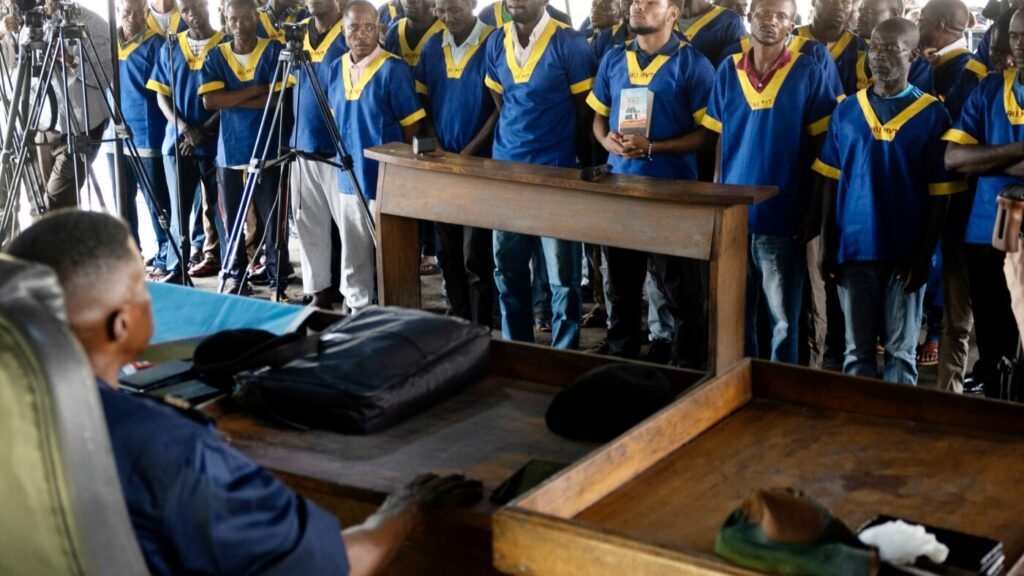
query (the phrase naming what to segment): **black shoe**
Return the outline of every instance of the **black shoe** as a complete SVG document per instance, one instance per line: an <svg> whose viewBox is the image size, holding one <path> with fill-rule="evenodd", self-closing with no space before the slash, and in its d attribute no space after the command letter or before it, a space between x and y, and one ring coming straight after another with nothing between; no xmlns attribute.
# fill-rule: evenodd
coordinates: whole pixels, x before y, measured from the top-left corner
<svg viewBox="0 0 1024 576"><path fill-rule="evenodd" d="M650 345L647 352L642 358L643 361L659 364L668 364L671 358L672 342L667 340L653 340Z"/></svg>
<svg viewBox="0 0 1024 576"><path fill-rule="evenodd" d="M170 272L156 281L160 283L182 285L182 275L179 270L175 270Z"/></svg>
<svg viewBox="0 0 1024 576"><path fill-rule="evenodd" d="M963 394L972 395L985 395L985 383L980 380L976 380L973 374L967 374L964 379L963 388Z"/></svg>

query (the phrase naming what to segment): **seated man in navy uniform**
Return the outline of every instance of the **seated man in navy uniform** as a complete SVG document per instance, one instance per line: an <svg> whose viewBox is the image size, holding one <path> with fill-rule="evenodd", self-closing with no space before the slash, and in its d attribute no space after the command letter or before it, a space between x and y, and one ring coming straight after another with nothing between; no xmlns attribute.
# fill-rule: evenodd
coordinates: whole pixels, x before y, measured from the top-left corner
<svg viewBox="0 0 1024 576"><path fill-rule="evenodd" d="M153 328L149 294L145 284L145 271L128 228L120 220L105 214L69 210L54 212L35 223L9 244L5 252L21 259L46 264L55 269L65 294L69 327L83 346L96 375L121 485L140 547L152 574L373 574L386 565L421 516L479 496L481 485L458 477L423 476L387 500L365 523L341 531L337 519L289 489L261 467L222 442L213 427L160 403L116 392L119 370L147 347Z"/></svg>

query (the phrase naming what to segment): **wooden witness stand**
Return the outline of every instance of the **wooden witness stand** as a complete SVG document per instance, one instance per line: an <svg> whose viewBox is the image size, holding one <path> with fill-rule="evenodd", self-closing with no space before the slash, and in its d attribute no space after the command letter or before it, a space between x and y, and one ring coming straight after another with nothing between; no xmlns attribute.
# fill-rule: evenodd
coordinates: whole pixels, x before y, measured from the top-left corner
<svg viewBox="0 0 1024 576"><path fill-rule="evenodd" d="M417 219L464 225L578 241L709 261L709 372L719 373L742 358L747 248L747 207L775 195L775 187L746 187L633 176L610 175L597 182L581 181L578 170L505 162L444 153L416 156L409 145L397 143L365 150L366 157L380 161L376 211L378 246L377 253L378 292L381 305L420 308L420 292Z"/></svg>

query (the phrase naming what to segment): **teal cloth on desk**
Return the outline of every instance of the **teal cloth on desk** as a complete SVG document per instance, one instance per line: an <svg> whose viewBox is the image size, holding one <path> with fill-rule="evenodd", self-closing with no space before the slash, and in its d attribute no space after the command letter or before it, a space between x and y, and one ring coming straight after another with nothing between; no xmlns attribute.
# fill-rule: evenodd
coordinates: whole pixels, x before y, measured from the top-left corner
<svg viewBox="0 0 1024 576"><path fill-rule="evenodd" d="M204 336L226 329L258 328L280 335L296 329L312 312L306 307L223 294L168 284L147 283L152 300L154 330L151 345Z"/></svg>

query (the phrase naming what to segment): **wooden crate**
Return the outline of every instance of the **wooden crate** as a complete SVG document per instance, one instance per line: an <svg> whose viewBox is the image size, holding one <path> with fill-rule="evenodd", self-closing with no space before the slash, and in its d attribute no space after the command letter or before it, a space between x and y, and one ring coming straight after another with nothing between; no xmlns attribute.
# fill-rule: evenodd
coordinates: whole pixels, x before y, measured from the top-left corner
<svg viewBox="0 0 1024 576"><path fill-rule="evenodd" d="M504 573L551 576L752 574L713 555L715 535L729 514L756 489L793 486L805 490L853 528L876 515L887 514L1003 541L1010 574L1024 573L1024 406L961 396L748 359L718 377L707 382L617 440L601 448L496 514L494 524L495 566Z"/></svg>

